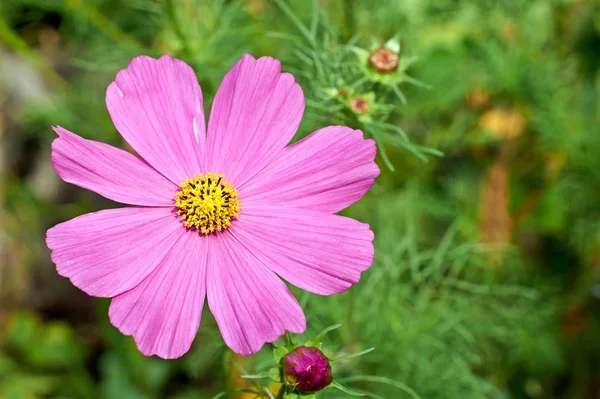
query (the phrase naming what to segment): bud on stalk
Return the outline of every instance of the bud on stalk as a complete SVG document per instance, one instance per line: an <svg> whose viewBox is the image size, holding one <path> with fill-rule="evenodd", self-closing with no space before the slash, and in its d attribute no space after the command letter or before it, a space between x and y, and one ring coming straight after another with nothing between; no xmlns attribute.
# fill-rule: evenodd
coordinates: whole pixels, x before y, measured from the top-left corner
<svg viewBox="0 0 600 399"><path fill-rule="evenodd" d="M312 347L300 346L287 354L282 358L283 376L283 382L289 388L301 393L311 393L321 390L329 385L332 381L332 372L329 360L319 349Z"/></svg>

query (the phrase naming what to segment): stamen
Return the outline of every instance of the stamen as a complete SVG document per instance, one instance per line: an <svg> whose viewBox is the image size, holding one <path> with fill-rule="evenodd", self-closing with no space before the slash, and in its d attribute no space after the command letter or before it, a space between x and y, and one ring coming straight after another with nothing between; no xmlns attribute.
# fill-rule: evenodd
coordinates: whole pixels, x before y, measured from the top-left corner
<svg viewBox="0 0 600 399"><path fill-rule="evenodd" d="M239 217L240 203L237 192L231 183L227 183L222 174L213 173L195 175L180 184L181 190L177 191L175 197L175 205L178 209L177 214L181 216L185 226L191 229L197 229L205 235L230 228L232 219Z"/></svg>

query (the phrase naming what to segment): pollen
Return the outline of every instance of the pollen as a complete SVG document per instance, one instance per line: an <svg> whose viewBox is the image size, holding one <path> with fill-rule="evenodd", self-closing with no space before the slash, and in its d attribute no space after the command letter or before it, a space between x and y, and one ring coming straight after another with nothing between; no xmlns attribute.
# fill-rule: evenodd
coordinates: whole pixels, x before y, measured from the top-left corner
<svg viewBox="0 0 600 399"><path fill-rule="evenodd" d="M241 204L238 196L238 192L231 183L225 181L223 174L217 173L209 173L205 174L197 174L181 183L175 197L175 206L184 223L185 227L198 230L205 235L225 230L231 226L233 219L238 218Z"/></svg>

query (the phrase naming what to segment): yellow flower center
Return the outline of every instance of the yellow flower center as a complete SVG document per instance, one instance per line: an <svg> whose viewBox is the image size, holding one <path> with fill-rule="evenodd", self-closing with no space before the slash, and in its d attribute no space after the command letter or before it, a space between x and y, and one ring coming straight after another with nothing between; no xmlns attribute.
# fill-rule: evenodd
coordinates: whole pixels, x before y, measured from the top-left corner
<svg viewBox="0 0 600 399"><path fill-rule="evenodd" d="M239 217L240 203L238 192L231 183L225 181L223 174L215 173L193 175L193 178L187 179L179 185L181 189L175 194L175 205L178 209L177 214L181 216L186 228L194 228L206 234L224 230L231 226L231 219Z"/></svg>

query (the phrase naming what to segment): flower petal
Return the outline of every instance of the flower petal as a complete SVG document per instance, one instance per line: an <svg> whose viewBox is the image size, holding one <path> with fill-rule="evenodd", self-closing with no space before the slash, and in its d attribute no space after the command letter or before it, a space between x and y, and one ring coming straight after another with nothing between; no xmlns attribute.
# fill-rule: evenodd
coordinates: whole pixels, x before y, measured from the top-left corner
<svg viewBox="0 0 600 399"><path fill-rule="evenodd" d="M233 182L238 188L246 180L257 173L281 152L296 132L301 120L305 105L303 92L290 73L280 73L280 62L270 57L262 57L257 60L246 53L225 76L215 98L209 119L206 152L207 164L213 171L224 173L228 181Z"/></svg>
<svg viewBox="0 0 600 399"><path fill-rule="evenodd" d="M114 298L109 309L109 316L112 324L124 334L133 336L140 351L146 356L155 355L168 359L180 357L188 351L197 333L200 323L206 289L205 276L207 253L207 239L195 231L187 229L185 234L177 241L172 249L155 270L135 288Z"/></svg>
<svg viewBox="0 0 600 399"><path fill-rule="evenodd" d="M48 230L46 240L48 246L52 251L51 257L56 266L59 274L70 279L74 285L90 295L101 297L112 297L135 287L154 270L171 249L176 241L186 231L171 208L143 208L133 207L107 210L83 215L58 225Z"/></svg>
<svg viewBox="0 0 600 399"><path fill-rule="evenodd" d="M245 207L239 219L232 226L230 230L242 244L259 259L261 263L291 283L305 290L322 295L328 295L344 291L359 281L360 275L372 265L374 254L373 240L374 236L368 225L346 217L320 212L280 207Z"/></svg>
<svg viewBox="0 0 600 399"><path fill-rule="evenodd" d="M341 210L359 200L372 186L375 178L379 175L379 169L374 160L376 153L376 145L372 139L365 140L361 131L342 126L331 126L319 130L297 143L285 149L275 161L261 173L239 189L244 206L255 204L274 204L333 213Z"/></svg>
<svg viewBox="0 0 600 399"><path fill-rule="evenodd" d="M211 237L207 275L207 294L209 306L217 321L220 330L227 345L238 354L245 355L258 352L265 342L275 342L286 330L296 333L302 333L306 327L305 317L298 303L286 286L277 276L260 263L256 257L245 247L238 242L233 235L227 231Z"/></svg>
<svg viewBox="0 0 600 399"><path fill-rule="evenodd" d="M128 143L151 165L168 178L177 184L201 171L202 150L205 138L205 128L202 93L195 74L191 67L182 61L166 55L157 60L146 56L140 56L133 59L127 68L118 73L115 80L108 87L106 95L106 104L115 126Z"/></svg>
<svg viewBox="0 0 600 399"><path fill-rule="evenodd" d="M103 143L84 139L77 135L61 127L54 127L54 131L60 136L53 141L51 160L54 168L58 175L65 181L95 192L112 200L133 205L156 206L170 206L174 204L175 193L178 187L143 161L131 154Z"/></svg>

